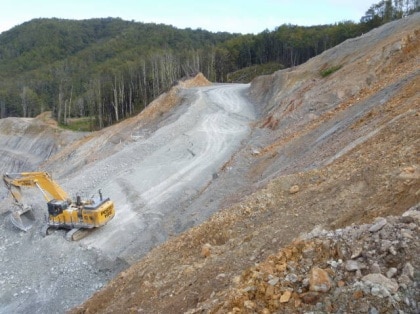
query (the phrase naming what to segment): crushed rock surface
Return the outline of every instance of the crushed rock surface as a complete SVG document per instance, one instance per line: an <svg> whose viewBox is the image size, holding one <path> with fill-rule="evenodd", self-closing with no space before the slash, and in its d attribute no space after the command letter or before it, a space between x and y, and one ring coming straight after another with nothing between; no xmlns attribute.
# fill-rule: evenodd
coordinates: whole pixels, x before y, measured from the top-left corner
<svg viewBox="0 0 420 314"><path fill-rule="evenodd" d="M317 228L288 245L277 253L269 256L262 262L246 270L235 279L234 287L226 293L211 297L196 308L186 313L200 313L204 312L221 313L307 313L312 311L316 313L417 313L420 309L420 278L418 270L420 209L417 205L400 216L379 217L371 224L353 225L342 229L328 230Z"/></svg>

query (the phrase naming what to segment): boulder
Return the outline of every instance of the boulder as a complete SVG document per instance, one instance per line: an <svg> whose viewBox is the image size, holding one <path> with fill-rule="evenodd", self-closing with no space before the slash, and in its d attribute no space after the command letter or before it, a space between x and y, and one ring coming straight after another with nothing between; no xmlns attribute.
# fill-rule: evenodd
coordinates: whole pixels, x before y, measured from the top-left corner
<svg viewBox="0 0 420 314"><path fill-rule="evenodd" d="M332 285L331 279L326 271L320 268L317 267L313 267L311 271L309 280L310 284L310 291L321 292L326 292L330 290Z"/></svg>

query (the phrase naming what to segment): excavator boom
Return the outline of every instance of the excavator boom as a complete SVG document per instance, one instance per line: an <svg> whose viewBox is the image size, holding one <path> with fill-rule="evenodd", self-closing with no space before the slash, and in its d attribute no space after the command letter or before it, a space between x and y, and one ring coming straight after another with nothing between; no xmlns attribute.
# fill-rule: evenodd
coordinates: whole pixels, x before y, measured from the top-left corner
<svg viewBox="0 0 420 314"><path fill-rule="evenodd" d="M44 172L22 172L24 173L12 174L6 174L2 177L7 187L11 192L13 197L19 202L21 197L19 193L17 195L18 199L16 199L15 194L19 187L38 187L41 191L47 201L51 201L52 199L63 200L68 199L68 195L51 177L48 173Z"/></svg>

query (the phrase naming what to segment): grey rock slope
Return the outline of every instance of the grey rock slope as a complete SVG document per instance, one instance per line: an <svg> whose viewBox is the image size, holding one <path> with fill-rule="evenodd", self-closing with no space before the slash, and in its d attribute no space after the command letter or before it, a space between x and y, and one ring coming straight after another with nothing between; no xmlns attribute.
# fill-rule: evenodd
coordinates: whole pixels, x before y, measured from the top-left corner
<svg viewBox="0 0 420 314"><path fill-rule="evenodd" d="M1 160L0 169L1 173L7 172L28 171L33 171L37 169L39 165L47 160L65 146L84 135L83 133L72 132L59 129L53 125L45 123L40 117L36 118L12 118L0 119L0 156Z"/></svg>
<svg viewBox="0 0 420 314"><path fill-rule="evenodd" d="M214 176L211 184L164 218L170 217L173 230L181 230L188 222L192 225L214 210L218 212L204 222L167 241L113 280L110 284L72 312L81 313L87 311L111 313L123 308L128 311L168 313L251 313L342 312L357 313L359 304L364 311L417 311L417 278L412 276L407 286L398 285L398 295L394 295L404 267L417 269L418 251L415 240L403 241L405 248L397 252L398 264L393 258L395 251L387 251L385 258L391 262L379 260L381 276L373 275L379 269L362 268L343 273L346 278L334 277L335 272L354 268L366 263L365 257L383 254L381 245L370 241L370 231L363 233L368 241L358 260L351 261L353 254L344 258L338 248L321 239L316 251L322 257L329 256L330 260L321 260L315 264L305 259L313 253L305 250L303 259L296 255L302 247L297 243L287 244L302 233L307 233L317 225L327 229L345 228L354 224L372 223L374 218L400 214L419 203L420 174L418 160L418 102L420 39L420 14L386 25L358 38L345 42L300 66L255 79L248 91L255 104L257 119L241 146ZM393 241L405 232L405 218L386 218L396 229L390 233L379 232ZM308 284L310 267L315 274L329 274L335 281ZM338 242L343 233L340 229L333 233ZM329 76L323 77L321 71L335 69ZM418 225L413 225L413 238L418 236ZM323 283L333 292L327 295ZM376 222L367 228L379 228ZM184 211L193 215L183 217Z"/></svg>

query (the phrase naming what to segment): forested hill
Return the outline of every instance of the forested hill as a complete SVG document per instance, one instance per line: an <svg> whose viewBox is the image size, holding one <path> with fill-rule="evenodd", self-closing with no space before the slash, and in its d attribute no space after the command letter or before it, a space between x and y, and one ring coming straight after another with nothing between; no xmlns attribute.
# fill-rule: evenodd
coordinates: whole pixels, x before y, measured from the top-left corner
<svg viewBox="0 0 420 314"><path fill-rule="evenodd" d="M0 35L1 44L0 48L1 58L0 69L9 73L31 70L46 64L73 56L88 57L84 61L90 66L94 66L111 59L133 61L140 55L145 55L158 49L175 49L180 51L187 49L197 49L205 46L217 44L236 36L228 33L212 33L202 30L180 30L168 25L147 24L124 21L118 18L106 18L77 21L60 19L34 19L10 30Z"/></svg>
<svg viewBox="0 0 420 314"><path fill-rule="evenodd" d="M124 21L118 18L108 18L77 21L57 19L36 19L16 27L0 35L0 91L1 117L13 115L22 116L33 116L43 111L52 109L62 123L69 116L95 116L99 127L131 114L147 103L184 75L198 71L202 68L215 68L207 64L214 53L210 48L240 35L225 33L212 33L204 30L178 29L168 25L139 23ZM109 104L113 107L120 107L119 117L109 115L107 108Z"/></svg>
<svg viewBox="0 0 420 314"><path fill-rule="evenodd" d="M55 118L62 124L68 124L71 118L84 117L90 130L94 130L112 124L141 111L149 102L183 77L200 72L213 82L225 82L229 80L246 82L251 80L254 76L272 72L281 68L300 64L349 38L355 37L387 22L419 10L415 0L401 2L381 1L369 9L359 23L345 21L333 24L307 27L284 24L271 31L267 30L257 35L232 34L224 32L214 33L200 29L178 29L168 25L127 21L117 18L92 19L88 20L38 19L29 21L0 34L0 118L11 116L32 117L44 111L52 111Z"/></svg>

